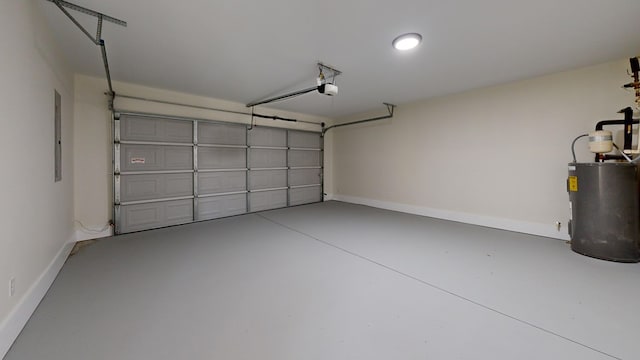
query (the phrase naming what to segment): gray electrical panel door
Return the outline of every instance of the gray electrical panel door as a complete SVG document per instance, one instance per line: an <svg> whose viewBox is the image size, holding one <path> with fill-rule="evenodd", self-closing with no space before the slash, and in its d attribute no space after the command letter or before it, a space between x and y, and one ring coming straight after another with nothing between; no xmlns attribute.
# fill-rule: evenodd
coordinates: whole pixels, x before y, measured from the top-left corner
<svg viewBox="0 0 640 360"><path fill-rule="evenodd" d="M117 234L138 231L302 204L322 201L322 138L320 133L265 127L254 127L250 130L246 125L138 114L114 114L114 217Z"/></svg>

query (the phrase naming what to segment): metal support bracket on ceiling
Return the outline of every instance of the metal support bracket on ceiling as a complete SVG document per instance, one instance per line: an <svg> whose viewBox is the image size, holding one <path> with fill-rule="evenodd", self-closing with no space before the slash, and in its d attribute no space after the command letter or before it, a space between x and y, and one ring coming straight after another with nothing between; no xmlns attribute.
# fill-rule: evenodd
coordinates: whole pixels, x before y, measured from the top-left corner
<svg viewBox="0 0 640 360"><path fill-rule="evenodd" d="M387 115L360 120L344 123L334 125L324 128L322 134L323 136L329 130L333 128L341 127L369 122L375 121L392 118L394 115L394 111L397 106L393 104L387 103L382 103L387 106L388 115Z"/></svg>
<svg viewBox="0 0 640 360"><path fill-rule="evenodd" d="M124 21L77 5L63 0L46 0L53 3L96 45L100 46L109 89L109 93L111 96L111 101L110 108L112 105L114 92L113 89L106 51L105 41L101 38L103 21L107 21L126 27L127 23ZM70 14L65 8L67 8L92 16L96 17L98 21L96 33L95 37Z"/></svg>
<svg viewBox="0 0 640 360"><path fill-rule="evenodd" d="M311 87L304 89L291 92L286 94L280 95L262 100L250 102L245 107L253 107L259 105L270 103L287 99L302 95L314 91L319 90L320 85ZM318 78L321 79L322 83L326 83L326 78L331 78L331 83L334 82L336 77L342 74L342 72L330 66L326 65L321 62L318 62L317 65L320 73ZM326 71L331 74L327 76L323 73Z"/></svg>

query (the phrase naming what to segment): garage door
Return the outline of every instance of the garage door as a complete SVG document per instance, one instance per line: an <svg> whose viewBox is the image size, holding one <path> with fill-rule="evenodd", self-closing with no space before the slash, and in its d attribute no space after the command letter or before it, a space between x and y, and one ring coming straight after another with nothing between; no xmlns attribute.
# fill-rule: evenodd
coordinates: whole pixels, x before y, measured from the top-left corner
<svg viewBox="0 0 640 360"><path fill-rule="evenodd" d="M128 113L114 115L114 218L117 234L126 233L271 209L322 201L322 138L320 133L267 127L254 127L250 130L246 125Z"/></svg>

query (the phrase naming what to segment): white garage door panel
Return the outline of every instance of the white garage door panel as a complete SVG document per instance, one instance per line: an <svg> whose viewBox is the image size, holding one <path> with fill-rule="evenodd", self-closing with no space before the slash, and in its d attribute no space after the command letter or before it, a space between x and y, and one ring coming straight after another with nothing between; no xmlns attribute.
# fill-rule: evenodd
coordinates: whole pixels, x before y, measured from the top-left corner
<svg viewBox="0 0 640 360"><path fill-rule="evenodd" d="M175 120L160 119L139 117L123 117L121 121L121 139L124 141L135 141L166 142L191 143L193 138L193 126L191 122Z"/></svg>
<svg viewBox="0 0 640 360"><path fill-rule="evenodd" d="M246 171L231 171L229 172L223 172L199 173L198 177L199 195L215 194L242 191L246 191Z"/></svg>
<svg viewBox="0 0 640 360"><path fill-rule="evenodd" d="M298 150L289 150L289 166L293 167L297 167L320 166L320 151Z"/></svg>
<svg viewBox="0 0 640 360"><path fill-rule="evenodd" d="M198 125L198 144L233 145L246 145L246 127L242 126L226 124L199 122Z"/></svg>
<svg viewBox="0 0 640 360"><path fill-rule="evenodd" d="M321 186L310 186L312 187L296 188L292 188L290 191L290 206L305 204L310 203L317 202L321 201Z"/></svg>
<svg viewBox="0 0 640 360"><path fill-rule="evenodd" d="M256 146L281 147L287 147L287 134L286 130L275 128L259 127L255 127L248 132L249 145Z"/></svg>
<svg viewBox="0 0 640 360"><path fill-rule="evenodd" d="M263 168L283 168L287 166L287 150L283 149L253 149L253 148L249 150L249 167L262 169Z"/></svg>
<svg viewBox="0 0 640 360"><path fill-rule="evenodd" d="M304 185L321 184L321 168L315 169L294 169L290 170L289 181L289 185L294 186Z"/></svg>
<svg viewBox="0 0 640 360"><path fill-rule="evenodd" d="M198 220L206 220L235 215L243 214L247 212L246 205L246 194L235 194L233 195L229 195L215 196L199 199L199 205Z"/></svg>
<svg viewBox="0 0 640 360"><path fill-rule="evenodd" d="M267 170L263 171L252 171L249 176L249 187L251 190L266 189L279 188L283 187L287 187L287 170Z"/></svg>
<svg viewBox="0 0 640 360"><path fill-rule="evenodd" d="M246 168L246 150L242 148L226 148L204 147L200 146L198 149L198 162L199 170L214 169L242 169Z"/></svg>
<svg viewBox="0 0 640 360"><path fill-rule="evenodd" d="M152 174L130 175L122 175L121 202L148 200L188 196L193 194L193 173L180 173L178 174Z"/></svg>
<svg viewBox="0 0 640 360"><path fill-rule="evenodd" d="M289 196L289 205L292 206L322 201L322 138L316 134L308 132L290 131L288 135L289 146L288 159L288 165L290 169L288 182L290 187Z"/></svg>
<svg viewBox="0 0 640 360"><path fill-rule="evenodd" d="M260 211L278 208L287 207L287 190L285 189L283 190L271 191L255 192L249 194L249 201L250 207L249 211L252 212Z"/></svg>
<svg viewBox="0 0 640 360"><path fill-rule="evenodd" d="M320 133L259 126L249 129L247 125L144 114L124 113L114 117L114 218L118 234L283 207L322 201L322 138Z"/></svg>
<svg viewBox="0 0 640 360"><path fill-rule="evenodd" d="M193 165L193 153L191 147L183 146L137 145L139 144L122 144L121 157L121 168L123 172L134 171L156 171L179 170L191 170Z"/></svg>
<svg viewBox="0 0 640 360"><path fill-rule="evenodd" d="M316 133L296 131L289 131L289 139L288 146L292 148L304 148L321 149L321 137Z"/></svg>
<svg viewBox="0 0 640 360"><path fill-rule="evenodd" d="M120 224L121 232L132 232L154 228L181 224L188 223L193 221L193 203L191 199L179 200L172 201L130 205L121 205L121 215Z"/></svg>

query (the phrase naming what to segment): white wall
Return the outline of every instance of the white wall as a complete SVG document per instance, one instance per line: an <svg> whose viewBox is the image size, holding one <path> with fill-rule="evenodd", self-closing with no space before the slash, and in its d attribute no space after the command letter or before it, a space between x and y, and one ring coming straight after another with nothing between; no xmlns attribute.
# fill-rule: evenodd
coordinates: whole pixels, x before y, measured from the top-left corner
<svg viewBox="0 0 640 360"><path fill-rule="evenodd" d="M74 135L76 139L75 149L75 218L87 228L77 227L78 239L84 239L109 235L109 231L100 231L112 217L112 134L111 113L108 109L107 98L104 94L107 89L106 80L82 75L75 75L75 91L76 95ZM141 97L234 111L247 112L245 105L221 100L121 82L114 82L114 90L119 94ZM123 98L116 98L115 107L119 110L236 122L249 124L250 116L134 100ZM278 115L308 121L329 123L331 119L294 113L270 110L263 108L256 108L256 112L272 115ZM319 126L309 124L257 119L255 124L310 130L319 130ZM331 168L328 164L327 174L331 179Z"/></svg>
<svg viewBox="0 0 640 360"><path fill-rule="evenodd" d="M629 80L626 60L601 65L399 106L393 119L357 126L334 129L334 174L335 198L467 222L567 239L566 225L569 218L568 197L565 188L567 165L571 158L570 145L575 136L592 130L598 120L622 118L616 111L633 104L633 95L620 87ZM578 160L591 161L592 157L586 150L586 142L578 142ZM564 225L559 233L555 228L556 220Z"/></svg>
<svg viewBox="0 0 640 360"><path fill-rule="evenodd" d="M111 229L108 225L111 218L112 179L111 157L111 113L107 111L108 105L107 97L103 94L107 88L106 80L92 78L75 74L74 154L75 170L74 177L74 214L76 221L76 236L78 240L83 240L111 235Z"/></svg>
<svg viewBox="0 0 640 360"><path fill-rule="evenodd" d="M1 358L50 284L70 249L68 243L73 240L73 147L72 124L74 91L72 74L65 65L35 0L1 0L0 5L0 77L2 81L0 88L0 149L3 171L0 188L3 205L0 210L0 228L2 232L0 239L0 356ZM62 95L62 182L54 182L54 88ZM9 297L9 281L15 277L15 295Z"/></svg>

